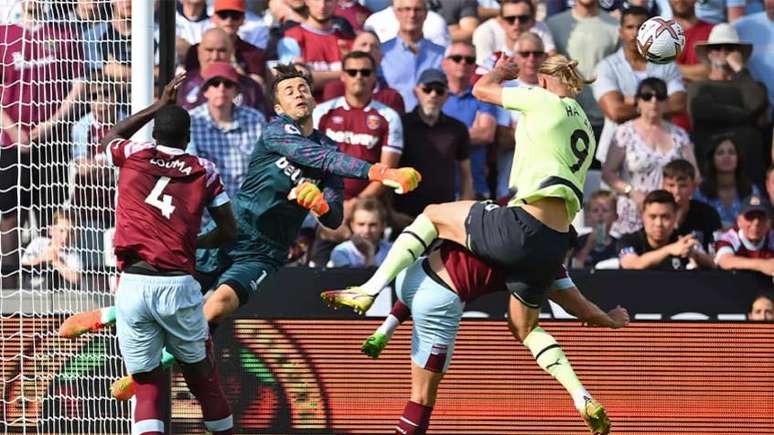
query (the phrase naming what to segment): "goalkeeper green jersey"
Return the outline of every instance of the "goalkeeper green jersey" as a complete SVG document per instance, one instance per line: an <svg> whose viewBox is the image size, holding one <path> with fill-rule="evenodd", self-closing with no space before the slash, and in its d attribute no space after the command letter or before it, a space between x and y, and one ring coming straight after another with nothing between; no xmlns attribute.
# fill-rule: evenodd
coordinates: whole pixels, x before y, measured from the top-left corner
<svg viewBox="0 0 774 435"><path fill-rule="evenodd" d="M522 115L516 127L516 144L509 184L516 192L508 206L517 206L548 197L560 198L565 200L568 217L572 220L583 204L583 188L587 172L595 155L596 143L592 128L584 112L576 100L572 98L562 98L540 87L503 88L502 95L503 108L520 111Z"/></svg>

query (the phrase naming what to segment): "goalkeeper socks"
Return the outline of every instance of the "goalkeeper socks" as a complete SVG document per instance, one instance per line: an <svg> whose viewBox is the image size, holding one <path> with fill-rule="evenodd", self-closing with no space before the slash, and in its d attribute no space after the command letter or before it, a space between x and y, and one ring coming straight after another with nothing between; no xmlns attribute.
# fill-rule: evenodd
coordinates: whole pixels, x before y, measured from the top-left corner
<svg viewBox="0 0 774 435"><path fill-rule="evenodd" d="M392 337L393 333L401 323L408 319L410 312L407 306L398 299L393 306L391 312L384 321L378 328L376 332L378 334L382 334L389 338Z"/></svg>
<svg viewBox="0 0 774 435"><path fill-rule="evenodd" d="M373 276L364 284L360 286L362 290L371 295L376 295L396 277L398 273L407 267L423 254L428 247L437 237L438 233L436 227L424 214L420 214L410 225L403 230L393 244L386 257Z"/></svg>
<svg viewBox="0 0 774 435"><path fill-rule="evenodd" d="M404 409L403 414L399 420L395 430L395 434L402 435L425 435L429 426L430 418L433 408L431 407L422 405L412 401L408 401Z"/></svg>
<svg viewBox="0 0 774 435"><path fill-rule="evenodd" d="M132 434L141 435L164 435L166 418L167 404L170 399L170 378L165 370L157 368L150 372L140 373L132 375L133 379L136 384L136 404L134 412L134 417Z"/></svg>
<svg viewBox="0 0 774 435"><path fill-rule="evenodd" d="M533 329L524 340L524 345L529 348L538 365L545 371L554 377L572 396L575 407L580 410L585 405L584 396L590 396L576 375L571 365L560 346L552 336L539 326Z"/></svg>

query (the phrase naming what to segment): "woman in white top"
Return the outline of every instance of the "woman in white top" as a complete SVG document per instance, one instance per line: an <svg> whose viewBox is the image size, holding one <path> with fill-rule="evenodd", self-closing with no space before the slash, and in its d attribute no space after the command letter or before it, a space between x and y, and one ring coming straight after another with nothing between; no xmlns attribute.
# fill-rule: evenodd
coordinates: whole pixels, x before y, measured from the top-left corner
<svg viewBox="0 0 774 435"><path fill-rule="evenodd" d="M640 81L635 98L640 116L619 126L616 132L602 167L602 178L618 195L617 209L618 219L613 226L612 231L619 235L636 231L642 227L641 210L644 197L650 192L661 187L663 167L672 160L684 158L697 167L692 143L686 131L664 119L664 114L667 109L667 87L665 82L658 78L650 77Z"/></svg>

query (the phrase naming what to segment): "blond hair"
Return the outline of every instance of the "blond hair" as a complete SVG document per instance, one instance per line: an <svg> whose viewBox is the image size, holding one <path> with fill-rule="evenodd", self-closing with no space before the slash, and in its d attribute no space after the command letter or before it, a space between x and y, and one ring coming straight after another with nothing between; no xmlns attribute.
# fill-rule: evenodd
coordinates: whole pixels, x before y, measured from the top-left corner
<svg viewBox="0 0 774 435"><path fill-rule="evenodd" d="M582 90L584 85L592 83L595 80L586 80L578 70L578 61L572 60L561 54L555 54L548 57L539 68L538 73L551 76L557 79L561 83L567 87L573 97L579 94Z"/></svg>

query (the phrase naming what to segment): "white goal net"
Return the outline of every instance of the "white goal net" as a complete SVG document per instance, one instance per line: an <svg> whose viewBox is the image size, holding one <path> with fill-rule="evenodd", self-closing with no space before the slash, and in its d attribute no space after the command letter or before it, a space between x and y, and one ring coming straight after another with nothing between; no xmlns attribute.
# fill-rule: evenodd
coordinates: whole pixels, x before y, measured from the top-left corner
<svg viewBox="0 0 774 435"><path fill-rule="evenodd" d="M106 129L130 112L130 30L131 0L0 0L0 216L0 358L2 379L0 433L70 434L75 433L111 434L131 432L129 403L112 400L109 391L111 382L124 374L116 342L111 330L74 341L60 339L55 332L65 315L111 304L115 267L109 254L113 220L115 173L104 165L98 144Z"/></svg>

